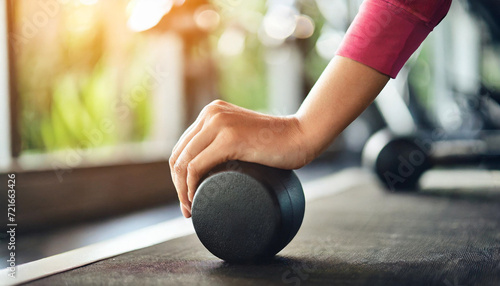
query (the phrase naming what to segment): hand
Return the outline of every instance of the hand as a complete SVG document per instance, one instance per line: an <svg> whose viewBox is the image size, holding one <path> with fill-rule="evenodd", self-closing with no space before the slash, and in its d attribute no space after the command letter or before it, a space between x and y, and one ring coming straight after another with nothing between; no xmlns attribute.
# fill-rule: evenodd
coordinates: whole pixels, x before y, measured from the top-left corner
<svg viewBox="0 0 500 286"><path fill-rule="evenodd" d="M196 120L184 133L175 146L169 160L172 179L176 188L181 205L181 210L186 218L191 217L191 204L200 179L205 174L216 165L231 160L238 160L252 162L274 167L286 169L295 169L303 166L313 159L313 155L306 152L305 143L299 121L295 116L282 117L266 115L245 109L220 100L216 100L204 108Z"/></svg>
<svg viewBox="0 0 500 286"><path fill-rule="evenodd" d="M327 67L295 115L283 117L266 115L255 112L218 100L206 106L197 119L183 134L174 148L170 160L171 175L178 194L184 217L190 217L191 203L200 178L217 164L232 160L247 161L284 169L295 169L304 166L326 149L337 136L372 102L388 81L389 77L364 64L345 58L336 56Z"/></svg>

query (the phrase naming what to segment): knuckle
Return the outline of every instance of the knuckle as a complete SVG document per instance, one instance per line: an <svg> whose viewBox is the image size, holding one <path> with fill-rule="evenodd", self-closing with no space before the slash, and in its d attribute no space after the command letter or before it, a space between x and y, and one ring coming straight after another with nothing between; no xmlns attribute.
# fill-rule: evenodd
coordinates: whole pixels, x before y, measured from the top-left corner
<svg viewBox="0 0 500 286"><path fill-rule="evenodd" d="M175 158L173 154L169 157L169 164L170 168L173 168L175 164Z"/></svg>
<svg viewBox="0 0 500 286"><path fill-rule="evenodd" d="M215 105L210 104L208 105L204 108L204 113L207 115L212 115L217 113L219 109L219 107Z"/></svg>
<svg viewBox="0 0 500 286"><path fill-rule="evenodd" d="M218 99L213 100L210 104L211 105L221 106L225 106L226 104L226 102L222 100Z"/></svg>
<svg viewBox="0 0 500 286"><path fill-rule="evenodd" d="M222 110L222 105L220 100L216 100L205 106L203 113L207 115L212 115L216 114Z"/></svg>
<svg viewBox="0 0 500 286"><path fill-rule="evenodd" d="M226 102L222 100L218 99L216 99L204 107L201 113L204 116L212 117L212 116L217 114L223 111L229 107L229 104Z"/></svg>
<svg viewBox="0 0 500 286"><path fill-rule="evenodd" d="M173 170L176 175L180 175L182 174L184 169L184 165L180 162L176 162L174 165Z"/></svg>
<svg viewBox="0 0 500 286"><path fill-rule="evenodd" d="M194 163L189 163L187 167L188 176L190 176L192 178L197 178L198 176L198 170Z"/></svg>
<svg viewBox="0 0 500 286"><path fill-rule="evenodd" d="M215 114L210 118L210 123L218 125L224 124L224 123L228 122L228 115L227 113L219 112Z"/></svg>

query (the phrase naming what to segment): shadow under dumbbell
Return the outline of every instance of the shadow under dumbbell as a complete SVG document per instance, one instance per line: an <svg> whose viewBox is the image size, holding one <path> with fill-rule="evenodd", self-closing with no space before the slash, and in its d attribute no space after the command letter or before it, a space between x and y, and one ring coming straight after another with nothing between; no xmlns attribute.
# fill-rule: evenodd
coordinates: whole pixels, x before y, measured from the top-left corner
<svg viewBox="0 0 500 286"><path fill-rule="evenodd" d="M500 226L500 200L474 201L451 197L441 197L419 193L395 193L382 191L375 182L354 185L344 191L309 201L302 228L291 243L272 259L252 264L228 264L217 258L204 248L194 234L168 241L35 281L32 285L122 285L124 280L130 285L338 285L500 285L500 242L498 230ZM338 188L339 184L309 185L306 190Z"/></svg>
<svg viewBox="0 0 500 286"><path fill-rule="evenodd" d="M277 257L267 263L250 266L246 265L236 265L224 263L206 273L208 278L213 277L222 283L218 285L255 285L255 281L262 281L262 285L384 285L454 285L446 282L463 281L470 282L474 280L467 277L468 273L464 272L461 276L454 273L444 260L439 261L420 259L413 261L389 262L382 262L374 256L358 263L346 262L339 258L328 260L324 259ZM458 267L466 269L463 265ZM492 264L492 269L496 265Z"/></svg>

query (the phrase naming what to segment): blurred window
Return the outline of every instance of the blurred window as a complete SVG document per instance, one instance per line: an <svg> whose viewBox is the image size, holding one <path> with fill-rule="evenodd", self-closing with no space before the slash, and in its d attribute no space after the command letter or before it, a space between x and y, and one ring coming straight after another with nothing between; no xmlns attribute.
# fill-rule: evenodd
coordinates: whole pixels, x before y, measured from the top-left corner
<svg viewBox="0 0 500 286"><path fill-rule="evenodd" d="M0 105L7 111L1 117L0 135L9 135L0 139L0 178L8 172L18 172L18 196L23 205L19 218L26 230L43 228L73 221L90 219L165 202L176 194L169 179L168 158L172 146L182 129L184 111L180 104L183 94L183 43L174 32L154 33L132 31L127 24L135 1L110 0L0 0L2 28L9 34L0 34L3 40L8 39L8 55L0 50L0 55L9 61L2 61L0 87L10 87L0 91ZM2 81L10 79L10 86Z"/></svg>
<svg viewBox="0 0 500 286"><path fill-rule="evenodd" d="M16 91L20 102L19 125L22 154L29 153L49 152L69 148L81 149L96 148L146 140L150 134L152 117L151 98L153 88L148 59L149 37L132 31L126 27L128 1L71 0L67 1L47 0L43 1L21 0L12 2L14 14L14 32L9 39L14 51Z"/></svg>

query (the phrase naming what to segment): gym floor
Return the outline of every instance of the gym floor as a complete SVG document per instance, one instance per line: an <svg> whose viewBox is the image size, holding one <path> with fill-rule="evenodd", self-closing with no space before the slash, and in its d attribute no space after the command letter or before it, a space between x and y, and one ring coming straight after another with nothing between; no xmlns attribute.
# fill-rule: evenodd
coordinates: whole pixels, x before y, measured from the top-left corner
<svg viewBox="0 0 500 286"><path fill-rule="evenodd" d="M96 243L104 241L150 226L154 225L177 218L182 217L177 201L170 204L144 210L140 210L132 213L91 222L77 224L49 230L44 232L34 233L27 235L20 235L16 242L19 250L16 254L16 259L18 264L22 264L62 253ZM325 154L307 166L297 171L302 183L306 183L348 167L359 166L359 156L345 151L342 155L336 154ZM0 269L7 268L9 253L5 247L0 250Z"/></svg>
<svg viewBox="0 0 500 286"><path fill-rule="evenodd" d="M304 185L307 201L305 218L301 229L292 242L272 260L255 265L233 265L225 263L212 255L201 245L194 233L141 249L129 252L30 282L34 285L271 285L500 285L500 173L491 171L469 170L431 171L422 178L422 190L418 192L395 193L382 189L373 176L357 168L350 168L320 179L310 178Z"/></svg>

